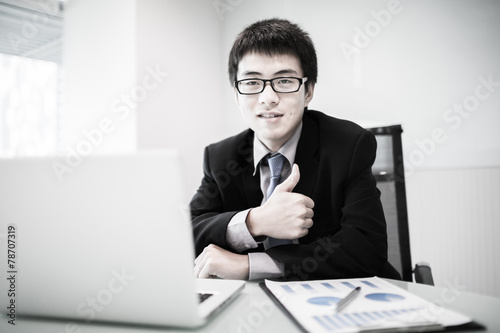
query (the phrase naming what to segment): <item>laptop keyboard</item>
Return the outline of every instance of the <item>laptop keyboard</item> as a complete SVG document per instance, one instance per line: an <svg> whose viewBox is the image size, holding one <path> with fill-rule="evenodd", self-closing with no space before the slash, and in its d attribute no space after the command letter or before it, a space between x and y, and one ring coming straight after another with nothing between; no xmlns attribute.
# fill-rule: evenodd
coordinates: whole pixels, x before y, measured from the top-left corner
<svg viewBox="0 0 500 333"><path fill-rule="evenodd" d="M198 293L199 299L199 303L201 303L205 301L207 299L213 295L214 294L208 293Z"/></svg>

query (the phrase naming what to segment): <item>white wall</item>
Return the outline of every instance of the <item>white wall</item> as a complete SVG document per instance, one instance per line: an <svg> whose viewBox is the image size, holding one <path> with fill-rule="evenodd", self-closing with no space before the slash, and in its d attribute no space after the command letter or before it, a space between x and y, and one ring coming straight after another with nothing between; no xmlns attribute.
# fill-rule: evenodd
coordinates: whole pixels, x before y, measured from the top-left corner
<svg viewBox="0 0 500 333"><path fill-rule="evenodd" d="M222 102L221 76L225 69L220 66L220 60L223 56L221 49L221 23L210 1L184 0L139 0L137 4L138 47L137 45L139 79L145 75L145 68L158 65L167 75L166 81L150 92L147 98L138 105L138 149L161 147L175 147L181 149L184 155L190 190L192 194L199 185L202 175L203 148L209 143L221 139L220 133L223 125L220 120L224 117Z"/></svg>
<svg viewBox="0 0 500 333"><path fill-rule="evenodd" d="M115 112L113 105L119 105L123 95L129 95L136 82L135 4L135 0L111 0L104 2L97 0L79 1L69 1L65 9L63 61L64 82L63 111L61 122L60 151L65 154L77 155L82 159L89 154L103 152L123 152L134 151L137 145L136 130L135 107L131 107L128 117L120 117L121 113Z"/></svg>
<svg viewBox="0 0 500 333"><path fill-rule="evenodd" d="M426 261L431 263L436 284L448 287L450 283L458 288L489 295L500 297L500 286L497 281L500 274L500 267L498 263L500 256L500 247L497 242L500 231L500 167L495 167L473 168L441 169L432 169L420 170L407 180L407 186L413 261Z"/></svg>
<svg viewBox="0 0 500 333"><path fill-rule="evenodd" d="M174 147L182 151L185 162L190 191L194 192L201 180L203 149L208 142L219 140L222 124L219 120L223 118L221 76L224 71L219 62L223 56L221 50L221 20L210 1L182 0L105 0L74 0L67 3L65 11L65 37L63 57L64 79L64 112L62 116L61 150L64 154L72 156L72 161L83 161L88 154L110 152L128 152L140 149ZM104 120L106 131L101 136L98 132Z"/></svg>

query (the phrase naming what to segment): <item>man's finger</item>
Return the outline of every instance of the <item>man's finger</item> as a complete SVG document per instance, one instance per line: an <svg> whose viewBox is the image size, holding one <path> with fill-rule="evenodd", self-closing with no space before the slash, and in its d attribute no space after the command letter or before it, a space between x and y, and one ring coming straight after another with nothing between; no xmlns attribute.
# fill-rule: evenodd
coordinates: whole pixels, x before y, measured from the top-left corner
<svg viewBox="0 0 500 333"><path fill-rule="evenodd" d="M210 267L206 267L209 265L204 265L206 266L202 268L204 269L201 269L199 276L199 278L204 279L208 278L210 277L210 273L209 271Z"/></svg>
<svg viewBox="0 0 500 333"><path fill-rule="evenodd" d="M195 278L199 278L201 271L201 270L198 266L194 266L193 270L193 274Z"/></svg>
<svg viewBox="0 0 500 333"><path fill-rule="evenodd" d="M306 196L305 195L304 205L308 208L313 209L315 205L314 201L310 198Z"/></svg>
<svg viewBox="0 0 500 333"><path fill-rule="evenodd" d="M300 179L300 173L299 168L297 164L294 164L292 168L292 172L291 173L286 180L276 187L273 193L280 192L292 192L295 186L296 186Z"/></svg>

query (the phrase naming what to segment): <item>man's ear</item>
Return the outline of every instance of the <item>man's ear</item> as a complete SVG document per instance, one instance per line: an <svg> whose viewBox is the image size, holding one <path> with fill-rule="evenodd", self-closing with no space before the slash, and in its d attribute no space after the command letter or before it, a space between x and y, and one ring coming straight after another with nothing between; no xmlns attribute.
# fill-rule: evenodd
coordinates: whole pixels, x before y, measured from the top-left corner
<svg viewBox="0 0 500 333"><path fill-rule="evenodd" d="M305 106L306 108L311 101L312 99L313 98L315 85L309 85L305 94Z"/></svg>
<svg viewBox="0 0 500 333"><path fill-rule="evenodd" d="M233 87L233 91L235 96L235 100L238 105L239 105L239 94L236 88L237 87Z"/></svg>

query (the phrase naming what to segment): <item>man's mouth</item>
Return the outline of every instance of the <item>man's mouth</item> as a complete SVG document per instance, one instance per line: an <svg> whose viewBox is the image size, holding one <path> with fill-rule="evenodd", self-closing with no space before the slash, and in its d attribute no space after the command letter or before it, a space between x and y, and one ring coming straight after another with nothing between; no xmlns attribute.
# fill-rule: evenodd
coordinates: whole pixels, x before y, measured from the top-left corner
<svg viewBox="0 0 500 333"><path fill-rule="evenodd" d="M284 115L278 114L261 114L257 116L260 118L276 118L281 117Z"/></svg>

